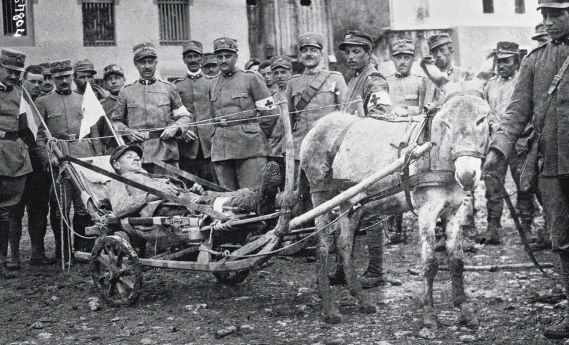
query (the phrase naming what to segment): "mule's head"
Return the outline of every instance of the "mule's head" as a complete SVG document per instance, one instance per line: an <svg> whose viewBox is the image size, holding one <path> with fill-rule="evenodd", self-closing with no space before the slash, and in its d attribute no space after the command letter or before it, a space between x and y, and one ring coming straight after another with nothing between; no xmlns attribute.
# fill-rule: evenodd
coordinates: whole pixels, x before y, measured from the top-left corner
<svg viewBox="0 0 569 345"><path fill-rule="evenodd" d="M471 84L470 88L463 86L458 90L447 87L446 91L447 97L440 111L433 120L433 137L438 130L439 138L439 154L454 162L455 176L458 183L466 190L473 190L479 182L481 177L481 163L489 141L489 126L487 120L487 116L490 110L479 89Z"/></svg>

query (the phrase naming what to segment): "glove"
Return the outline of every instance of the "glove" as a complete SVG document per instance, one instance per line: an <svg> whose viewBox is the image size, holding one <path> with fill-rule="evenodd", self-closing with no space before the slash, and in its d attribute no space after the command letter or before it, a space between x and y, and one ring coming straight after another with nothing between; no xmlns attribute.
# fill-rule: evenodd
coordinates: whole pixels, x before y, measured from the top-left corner
<svg viewBox="0 0 569 345"><path fill-rule="evenodd" d="M497 166L499 162L505 160L505 158L503 154L499 151L491 148L488 153L486 157L484 165L483 170L485 174L496 174L497 172Z"/></svg>

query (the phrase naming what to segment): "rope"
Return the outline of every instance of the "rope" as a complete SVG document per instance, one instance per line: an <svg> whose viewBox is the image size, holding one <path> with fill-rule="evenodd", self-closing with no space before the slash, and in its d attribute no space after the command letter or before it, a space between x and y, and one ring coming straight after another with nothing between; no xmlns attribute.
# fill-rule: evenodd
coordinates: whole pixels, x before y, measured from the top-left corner
<svg viewBox="0 0 569 345"><path fill-rule="evenodd" d="M342 217L349 213L351 209L348 209L345 211L336 218L322 228L299 240L281 248L269 252L257 254L231 255L227 250L223 252L214 251L204 247L200 245L200 251L204 251L214 255L223 257L239 259L240 258L250 258L263 257L277 254L283 251L307 240L315 236L329 227L333 225L339 221Z"/></svg>

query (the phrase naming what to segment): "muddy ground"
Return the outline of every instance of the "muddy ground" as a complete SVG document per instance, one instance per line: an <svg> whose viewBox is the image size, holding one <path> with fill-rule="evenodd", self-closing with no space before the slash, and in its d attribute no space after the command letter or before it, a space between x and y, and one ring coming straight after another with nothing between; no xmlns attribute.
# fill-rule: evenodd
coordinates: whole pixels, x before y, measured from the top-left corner
<svg viewBox="0 0 569 345"><path fill-rule="evenodd" d="M354 299L342 288L333 288L340 302L343 319L342 324L329 326L319 320L320 304L316 290L315 263L308 257L273 257L269 262L250 274L249 278L239 286L231 287L218 284L211 274L145 268L142 296L135 306L116 309L99 302L100 308L92 312L88 303L99 296L90 282L89 264L77 263L67 273L57 266L33 267L28 266L29 244L26 233L23 238L24 266L17 279L0 280L0 344L296 344L460 344L464 343L487 344L563 344L565 341L550 341L541 335L542 329L559 318L568 302L560 297L562 291L553 269L548 271L553 278L544 278L536 269L512 272L467 272L465 277L468 294L477 310L481 325L476 329L463 328L457 322L458 315L450 300L449 272L439 272L435 284L435 301L441 327L433 333L422 331L419 299L422 286L420 277L409 273L409 269L419 269L420 262L415 222L409 215L405 221L413 233L410 244L387 246L385 265L391 276L402 281L402 285L368 290L379 305L377 314L363 315L358 312ZM477 246L477 253L466 253L466 265L517 263L529 262L521 246L508 212L503 220L506 243L500 246ZM480 231L486 227L483 188L477 190L476 228ZM365 235L357 238L357 266L360 273L365 269ZM555 256L547 251L538 253L540 262L556 262ZM53 251L53 236L47 236L48 247ZM227 335L218 339L216 332L227 329Z"/></svg>

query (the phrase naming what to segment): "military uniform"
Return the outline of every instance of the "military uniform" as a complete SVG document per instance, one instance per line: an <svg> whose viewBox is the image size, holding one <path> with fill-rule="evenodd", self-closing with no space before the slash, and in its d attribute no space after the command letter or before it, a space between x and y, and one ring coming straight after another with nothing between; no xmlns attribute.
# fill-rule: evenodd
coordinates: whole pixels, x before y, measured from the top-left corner
<svg viewBox="0 0 569 345"><path fill-rule="evenodd" d="M0 278L4 276L3 271L6 259L10 230L10 214L13 208L19 203L25 188L26 177L32 170L27 146L18 134L20 127L20 101L22 97L22 91L18 88L0 83L0 208ZM16 51L3 49L0 58L0 63L4 69L9 69L22 72L26 55Z"/></svg>
<svg viewBox="0 0 569 345"><path fill-rule="evenodd" d="M212 142L211 160L214 164L216 174L221 186L234 190L241 188L253 188L260 184L263 171L267 162L267 157L271 151L267 138L274 125L275 118L269 118L262 120L257 119L258 115L274 115L274 102L260 74L249 71L234 70L230 72L223 73L212 80L210 92L212 118L216 121ZM214 41L215 52L224 51L237 52L237 44L233 39L221 38ZM241 120L235 122L231 120Z"/></svg>
<svg viewBox="0 0 569 345"><path fill-rule="evenodd" d="M216 181L211 160L211 139L214 129L213 125L207 125L201 124L195 127L198 139L190 142L179 141L178 145L180 153L180 168L208 180L214 182ZM201 121L202 122L210 120L210 104L209 95L210 79L205 78L201 70L192 73L188 70L185 77L174 82L177 87L183 104L191 114L191 122ZM201 43L195 41L191 41L184 45L183 54L187 52L192 51L203 54Z"/></svg>
<svg viewBox="0 0 569 345"><path fill-rule="evenodd" d="M130 129L139 130L151 130L149 137L140 144L144 152L143 163L149 163L152 158L177 165L179 158L178 144L174 138L164 141L152 130L172 126L177 126L181 135L188 130L191 121L189 113L183 104L176 86L168 82L154 78L152 79L140 79L126 86L120 91L116 109L110 117L116 130L126 132ZM145 43L134 46L135 62L145 57L156 57L156 53L153 45L149 43Z"/></svg>

